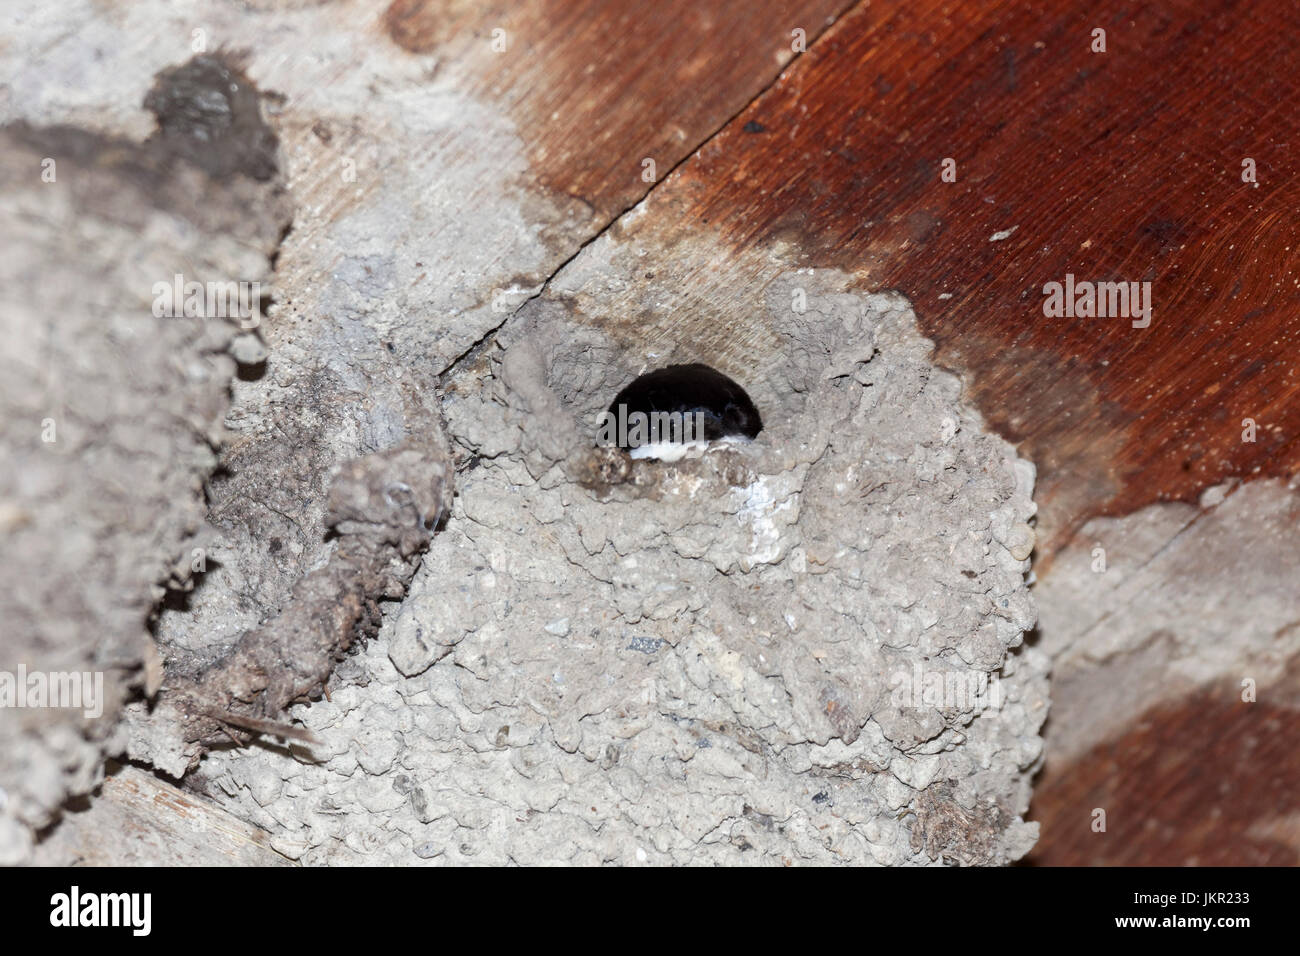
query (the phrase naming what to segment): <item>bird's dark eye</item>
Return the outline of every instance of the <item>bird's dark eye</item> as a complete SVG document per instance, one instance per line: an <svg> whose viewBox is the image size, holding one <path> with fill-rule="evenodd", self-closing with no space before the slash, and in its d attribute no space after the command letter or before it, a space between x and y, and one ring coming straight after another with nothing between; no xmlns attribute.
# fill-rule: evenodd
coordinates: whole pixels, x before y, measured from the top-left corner
<svg viewBox="0 0 1300 956"><path fill-rule="evenodd" d="M670 366L643 374L619 392L602 418L598 442L632 450L642 446L670 443L684 444L729 438L753 439L762 430L762 422L757 408L741 386L729 377L702 363Z"/></svg>

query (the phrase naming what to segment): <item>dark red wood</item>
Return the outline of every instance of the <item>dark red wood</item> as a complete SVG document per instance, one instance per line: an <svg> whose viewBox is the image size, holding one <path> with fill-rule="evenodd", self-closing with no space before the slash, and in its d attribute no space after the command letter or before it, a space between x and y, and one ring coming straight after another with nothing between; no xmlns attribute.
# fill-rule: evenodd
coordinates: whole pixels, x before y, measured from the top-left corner
<svg viewBox="0 0 1300 956"><path fill-rule="evenodd" d="M896 288L911 298L942 363L968 374L972 397L993 427L1015 442L1041 467L1041 573L1052 553L1088 516L1126 513L1161 499L1194 500L1203 489L1227 478L1293 474L1300 460L1300 100L1300 8L1285 0L1248 4L1220 0L1185 0L1157 4L1068 2L959 4L897 0L856 6L772 90L683 167L674 191L680 232L707 227L741 249L785 239L812 265L834 265L858 273L870 288ZM1152 326L1136 330L1127 319L1048 319L1042 314L1043 286L1068 274L1095 281L1152 281ZM957 182L940 181L943 158L957 160ZM1107 53L1090 52L1095 27L1106 29ZM1244 158L1254 159L1259 183L1242 182ZM1258 423L1257 442L1242 442L1244 418ZM746 133L745 123L761 123L762 135Z"/></svg>

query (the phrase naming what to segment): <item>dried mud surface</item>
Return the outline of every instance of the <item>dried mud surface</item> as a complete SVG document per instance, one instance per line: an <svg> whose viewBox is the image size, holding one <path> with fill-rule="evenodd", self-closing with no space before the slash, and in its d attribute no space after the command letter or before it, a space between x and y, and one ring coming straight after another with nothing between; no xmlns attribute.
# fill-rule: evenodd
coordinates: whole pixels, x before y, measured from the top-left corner
<svg viewBox="0 0 1300 956"><path fill-rule="evenodd" d="M185 589L209 542L203 480L215 468L238 352L257 347L257 337L234 320L154 315L154 282L183 273L190 280L264 279L291 212L278 178L253 179L232 168L210 172L190 162L180 134L139 144L68 127L41 127L20 123L0 130L0 286L1 376L0 469L0 616L5 629L0 671L103 674L102 715L86 717L86 708L0 709L0 861L19 862L29 857L34 829L47 825L66 795L88 792L102 777L104 753L120 753L124 737L117 720L127 694L146 687L162 666L147 625L167 586ZM209 157L242 153L242 146L219 135L208 141ZM258 130L255 99L253 116L237 134Z"/></svg>
<svg viewBox="0 0 1300 956"><path fill-rule="evenodd" d="M458 497L399 611L386 617L378 639L340 665L326 700L294 712L323 742L318 748L212 753L198 773L204 789L238 815L272 831L276 849L308 862L683 862L1006 863L1029 851L1037 826L1023 822L1047 704L1045 655L1020 644L1035 615L1024 579L1030 550L1033 470L961 405L957 379L935 368L903 298L848 293L837 275L808 271L774 282L768 298L790 360L764 382L746 382L768 426L752 445L719 448L672 465L628 459L592 448L590 416L642 369L601 332L571 323L563 304L543 299L526 306L487 351L458 370L443 394L449 431L459 451ZM996 678L1001 703L898 696L916 675L981 676ZM792 285L810 290L805 314L790 312Z"/></svg>

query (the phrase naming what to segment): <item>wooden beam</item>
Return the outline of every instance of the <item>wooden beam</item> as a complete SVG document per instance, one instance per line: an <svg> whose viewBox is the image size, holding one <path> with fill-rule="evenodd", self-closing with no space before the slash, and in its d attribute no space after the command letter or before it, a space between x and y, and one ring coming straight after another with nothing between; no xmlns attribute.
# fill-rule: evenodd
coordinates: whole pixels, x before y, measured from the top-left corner
<svg viewBox="0 0 1300 956"><path fill-rule="evenodd" d="M760 100L714 139L651 198L666 205L679 238L707 231L737 255L787 242L808 265L837 266L858 275L866 288L896 288L913 300L924 331L939 343L938 361L967 374L974 400L988 421L1040 465L1040 560L1046 560L1084 520L1165 500L1189 500L1227 478L1293 474L1300 459L1300 217L1300 188L1295 76L1300 76L1300 11L1280 0L1243 7L1221 0L1150 5L1010 2L965 5L899 1L856 6ZM1154 307L1150 328L1135 329L1127 319L1053 319L1043 316L1043 286L1070 273L1082 280L1151 282ZM1106 53L1091 52L1094 28L1106 29ZM941 181L943 159L956 160L957 182ZM1246 417L1260 425L1255 443L1241 440ZM1245 159L1254 160L1258 182L1241 181ZM749 347L752 337L732 334L735 349Z"/></svg>
<svg viewBox="0 0 1300 956"><path fill-rule="evenodd" d="M267 833L230 815L211 801L175 787L161 779L135 767L111 764L100 790L82 807L65 810L63 817L36 848L35 863L44 866L290 866L290 860L273 850Z"/></svg>

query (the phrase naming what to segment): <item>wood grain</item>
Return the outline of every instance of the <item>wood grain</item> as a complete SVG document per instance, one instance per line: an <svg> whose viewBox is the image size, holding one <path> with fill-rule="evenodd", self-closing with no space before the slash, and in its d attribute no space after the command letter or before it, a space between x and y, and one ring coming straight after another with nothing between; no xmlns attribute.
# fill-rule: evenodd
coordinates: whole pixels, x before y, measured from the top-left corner
<svg viewBox="0 0 1300 956"><path fill-rule="evenodd" d="M229 814L211 801L180 789L138 768L110 763L105 781L86 806L67 808L61 821L38 846L35 863L44 866L287 866L292 862L271 848L268 833Z"/></svg>
<svg viewBox="0 0 1300 956"><path fill-rule="evenodd" d="M497 29L504 47L482 74L479 92L512 115L528 145L532 173L538 186L584 201L606 223L643 196L655 181L643 179L643 159L652 159L659 179L768 85L794 57L791 32L801 28L809 46L852 0L721 0L717 2L646 5L611 0L473 3L442 0L393 0L382 21L391 39L410 53L435 53L447 59L483 58Z"/></svg>
<svg viewBox="0 0 1300 956"><path fill-rule="evenodd" d="M1150 709L1120 737L1097 745L1081 759L1046 776L1036 789L1030 815L1051 831L1030 858L1039 864L1108 865L1296 866L1300 861L1300 764L1295 749L1296 709L1263 702L1245 703L1238 698L1238 689L1230 685L1205 689L1174 703ZM1095 809L1105 810L1105 832L1093 830Z"/></svg>
<svg viewBox="0 0 1300 956"><path fill-rule="evenodd" d="M1097 5L1073 3L878 3L853 9L757 103L682 167L671 187L679 233L705 229L723 235L736 251L790 242L810 265L835 265L857 274L868 288L897 288L911 299L942 363L966 373L974 400L991 424L1040 465L1040 562L1090 515L1124 513L1160 500L1193 500L1202 489L1232 476L1291 475L1300 461L1300 237L1295 76L1300 76L1300 11L1288 3L1181 2ZM1125 319L1046 319L1041 287L1068 274L1096 281L1152 281L1152 326L1137 330ZM1107 53L1090 52L1091 30L1107 29ZM945 156L957 160L957 183L939 179ZM1244 157L1256 161L1258 184L1241 182ZM1258 441L1242 442L1242 419L1258 422Z"/></svg>

